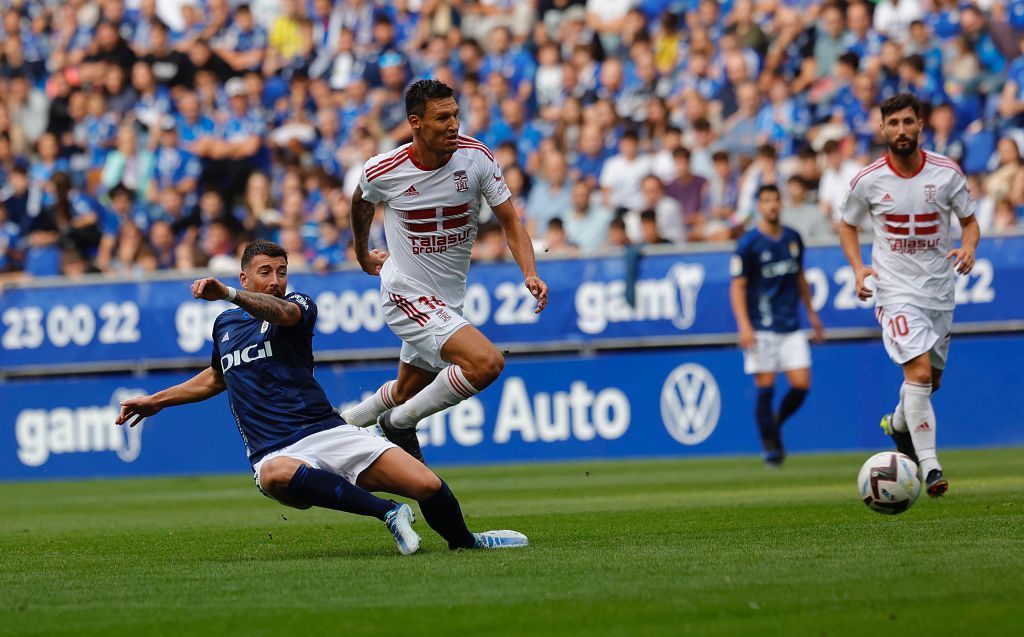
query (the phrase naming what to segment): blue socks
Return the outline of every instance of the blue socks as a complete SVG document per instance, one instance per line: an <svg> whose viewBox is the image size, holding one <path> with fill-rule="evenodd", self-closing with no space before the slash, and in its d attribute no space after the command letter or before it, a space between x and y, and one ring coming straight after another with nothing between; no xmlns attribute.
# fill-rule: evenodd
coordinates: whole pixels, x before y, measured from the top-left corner
<svg viewBox="0 0 1024 637"><path fill-rule="evenodd" d="M775 445L770 444L775 438L777 434L774 421L774 415L772 406L774 393L774 386L756 388L757 394L755 412L755 416L761 439L766 451L772 450L769 448Z"/></svg>
<svg viewBox="0 0 1024 637"><path fill-rule="evenodd" d="M808 393L806 389L791 388L782 399L777 417L777 424L779 427L791 416L798 410L803 403Z"/></svg>
<svg viewBox="0 0 1024 637"><path fill-rule="evenodd" d="M430 527L447 541L450 549L471 548L475 545L475 539L472 533L468 530L458 501L446 483L442 479L441 487L431 498L419 502L423 517Z"/></svg>
<svg viewBox="0 0 1024 637"><path fill-rule="evenodd" d="M397 506L395 502L382 499L363 489L349 482L342 477L324 470L313 468L302 464L296 471L287 487L288 493L300 501L312 505L373 517L384 520L387 514Z"/></svg>

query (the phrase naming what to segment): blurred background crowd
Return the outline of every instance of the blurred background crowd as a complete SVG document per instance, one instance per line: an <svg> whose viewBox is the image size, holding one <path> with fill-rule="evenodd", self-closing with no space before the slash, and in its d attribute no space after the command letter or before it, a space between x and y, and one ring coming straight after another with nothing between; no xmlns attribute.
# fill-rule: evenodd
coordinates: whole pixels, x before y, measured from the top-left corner
<svg viewBox="0 0 1024 637"><path fill-rule="evenodd" d="M348 202L365 160L409 141L402 90L414 79L436 77L456 87L464 132L494 149L525 225L548 254L585 255L633 244L682 244L733 239L754 220L754 195L761 184L776 183L784 194L783 220L814 243L835 240L834 225L850 177L886 149L877 135L879 101L908 90L928 104L923 146L957 159L968 174L983 234L1011 231L1024 225L1024 0L881 0L874 2L791 0L17 0L0 0L0 270L8 277L187 270L205 267L234 273L243 243L258 236L278 241L289 250L291 270L329 271L353 262ZM473 258L506 259L501 232L485 211ZM380 219L371 233L371 247L386 248Z"/></svg>

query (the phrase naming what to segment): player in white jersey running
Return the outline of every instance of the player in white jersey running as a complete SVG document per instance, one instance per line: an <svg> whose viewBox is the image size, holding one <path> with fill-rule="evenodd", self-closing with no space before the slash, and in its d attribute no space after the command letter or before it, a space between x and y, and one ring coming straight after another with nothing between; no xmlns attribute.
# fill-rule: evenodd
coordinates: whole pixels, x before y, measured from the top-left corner
<svg viewBox="0 0 1024 637"><path fill-rule="evenodd" d="M422 455L415 428L420 420L477 394L497 379L505 364L502 354L479 330L467 322L462 313L471 251L477 233L480 196L486 199L504 230L511 253L523 273L525 285L537 300L536 314L547 306L548 288L538 276L532 243L513 206L502 172L488 148L477 140L459 135L459 108L451 88L438 80L420 80L411 85L406 92L406 110L414 141L395 150L368 160L353 198L351 212L356 256L365 272L381 277L381 296L385 318L392 331L403 340L397 378L384 384L369 398L341 413L346 422L365 427L378 421L386 437L421 461ZM369 229L378 203L383 201L386 238L390 254L368 248Z"/></svg>
<svg viewBox="0 0 1024 637"><path fill-rule="evenodd" d="M881 130L890 152L864 169L853 179L843 204L839 231L842 248L855 273L858 297L865 300L875 296L877 318L882 327L885 349L894 362L904 367L904 380L895 412L884 417L881 426L894 438L898 450L917 460L930 497L942 496L949 487L936 455L936 420L930 397L939 387L948 354L954 306L954 272L965 275L972 270L981 233L975 217L975 205L960 167L949 158L917 148L922 125L919 102L912 94L904 93L885 99L880 106L882 119ZM873 224L874 236L870 268L863 263L856 229L868 213ZM951 219L955 215L962 228L961 248L952 248ZM868 283L871 278L876 281L873 291Z"/></svg>

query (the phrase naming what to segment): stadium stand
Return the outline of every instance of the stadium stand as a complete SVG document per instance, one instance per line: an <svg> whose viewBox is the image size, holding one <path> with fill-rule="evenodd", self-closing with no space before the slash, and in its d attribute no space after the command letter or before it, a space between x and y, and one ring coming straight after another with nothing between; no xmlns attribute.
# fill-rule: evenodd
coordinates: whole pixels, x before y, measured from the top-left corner
<svg viewBox="0 0 1024 637"><path fill-rule="evenodd" d="M836 181L885 150L876 134L878 100L908 90L932 105L925 147L957 158L972 177L983 234L1020 229L1024 215L1024 1L880 0L876 3L798 0L400 0L385 2L362 0L3 0L0 83L0 278L231 267L247 239L262 237L282 242L293 254L293 269L334 270L351 262L348 202L364 159L408 141L402 89L417 77L438 77L457 88L465 132L495 149L524 218L539 242L566 256L652 240L677 244L734 238L751 219L750 195L763 183L779 183L788 209L820 240L830 241ZM502 259L499 246L479 249L482 259ZM380 228L371 241L383 248Z"/></svg>

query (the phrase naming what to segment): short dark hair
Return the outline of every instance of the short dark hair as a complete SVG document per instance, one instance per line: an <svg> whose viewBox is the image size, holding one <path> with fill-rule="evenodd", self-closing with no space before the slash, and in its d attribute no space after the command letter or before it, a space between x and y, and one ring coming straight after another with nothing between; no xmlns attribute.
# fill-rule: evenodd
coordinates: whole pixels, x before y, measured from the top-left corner
<svg viewBox="0 0 1024 637"><path fill-rule="evenodd" d="M759 187L757 193L757 198L759 201L763 193L772 192L781 197L780 190L776 185L772 184L764 184Z"/></svg>
<svg viewBox="0 0 1024 637"><path fill-rule="evenodd" d="M925 71L925 62L923 57L919 54L913 54L905 57L902 61L902 63L908 66L916 72L921 73Z"/></svg>
<svg viewBox="0 0 1024 637"><path fill-rule="evenodd" d="M108 191L108 197L111 199L121 196L126 196L134 202L136 193L120 182Z"/></svg>
<svg viewBox="0 0 1024 637"><path fill-rule="evenodd" d="M916 117L921 118L921 104L917 97L911 93L904 92L890 97L882 101L879 107L882 115L883 119L894 113L908 108L912 109Z"/></svg>
<svg viewBox="0 0 1024 637"><path fill-rule="evenodd" d="M454 90L446 84L436 79L423 79L413 83L408 87L405 98L407 116L416 115L420 117L424 117L427 101L454 98Z"/></svg>
<svg viewBox="0 0 1024 637"><path fill-rule="evenodd" d="M691 158L691 152L684 146L680 146L673 150L672 154L673 158L677 159L681 157L690 160Z"/></svg>
<svg viewBox="0 0 1024 637"><path fill-rule="evenodd" d="M856 70L860 64L860 57L855 53L851 51L847 51L838 57L838 63L844 64L851 67Z"/></svg>
<svg viewBox="0 0 1024 637"><path fill-rule="evenodd" d="M261 239L258 239L251 242L244 250L241 260L241 268L244 272L248 268L253 258L258 255L265 255L271 257L283 257L287 264L288 255L286 250L278 244L273 242Z"/></svg>

